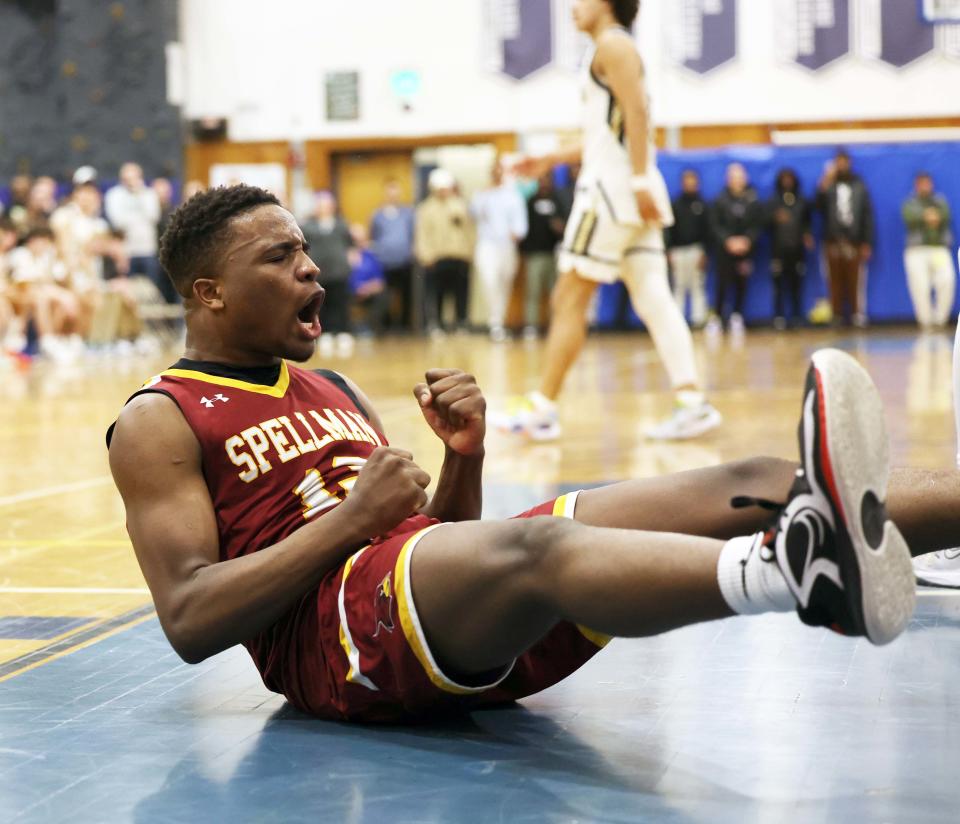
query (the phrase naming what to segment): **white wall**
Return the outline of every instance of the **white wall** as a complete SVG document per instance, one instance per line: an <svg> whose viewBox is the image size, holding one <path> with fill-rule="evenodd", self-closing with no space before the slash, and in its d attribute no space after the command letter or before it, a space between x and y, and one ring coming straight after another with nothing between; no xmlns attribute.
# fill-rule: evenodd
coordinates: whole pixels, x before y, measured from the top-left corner
<svg viewBox="0 0 960 824"><path fill-rule="evenodd" d="M500 131L523 132L576 127L579 102L575 72L553 65L520 82L484 69L483 0L215 0L181 0L186 116L228 116L231 137L236 140L404 135ZM933 54L901 71L866 57L849 56L816 74L785 60L776 20L777 5L790 0L739 0L738 58L704 78L672 65L664 47L664 4L684 0L645 0L638 37L647 63L656 121L666 125L960 115L960 61ZM338 70L359 70L361 119L347 124L325 121L323 73ZM410 114L402 111L388 84L392 72L412 68L422 74L422 90ZM555 0L559 9L570 0Z"/></svg>

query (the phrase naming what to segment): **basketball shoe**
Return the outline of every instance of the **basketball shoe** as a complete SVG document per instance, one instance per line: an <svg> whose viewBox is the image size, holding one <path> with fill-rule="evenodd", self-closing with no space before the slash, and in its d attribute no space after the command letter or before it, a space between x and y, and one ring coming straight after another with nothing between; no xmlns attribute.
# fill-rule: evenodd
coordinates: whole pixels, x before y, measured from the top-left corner
<svg viewBox="0 0 960 824"><path fill-rule="evenodd" d="M505 412L494 412L489 415L489 421L493 426L501 431L522 435L534 441L541 442L559 439L561 432L556 404L538 392L530 392L525 395L511 398Z"/></svg>
<svg viewBox="0 0 960 824"><path fill-rule="evenodd" d="M695 438L721 425L722 417L718 410L705 400L698 403L689 405L678 402L671 416L660 423L646 430L645 435L649 440L681 440Z"/></svg>
<svg viewBox="0 0 960 824"><path fill-rule="evenodd" d="M952 548L922 555L913 559L913 567L917 582L924 585L949 588L960 588L960 548Z"/></svg>
<svg viewBox="0 0 960 824"><path fill-rule="evenodd" d="M886 513L884 502L889 471L888 450L882 406L878 394L865 370L851 357L839 351L827 349L814 353L805 388L799 435L801 464L785 504L759 547L762 559L777 563L795 600L800 619L811 626L827 626L844 635L862 635L875 645L887 644L901 633L911 617L915 602L915 587L909 552L902 536ZM773 506L753 499L734 499L734 506L759 503Z"/></svg>

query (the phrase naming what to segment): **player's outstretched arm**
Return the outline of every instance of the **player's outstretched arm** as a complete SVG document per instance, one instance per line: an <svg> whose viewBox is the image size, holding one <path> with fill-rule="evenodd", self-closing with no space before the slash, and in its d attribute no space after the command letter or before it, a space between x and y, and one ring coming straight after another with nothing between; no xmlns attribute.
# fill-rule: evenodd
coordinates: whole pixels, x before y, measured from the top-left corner
<svg viewBox="0 0 960 824"><path fill-rule="evenodd" d="M270 548L227 561L220 561L216 516L202 472L200 446L173 401L160 394L145 394L131 401L120 415L110 447L111 470L126 507L127 528L166 635L179 655L192 664L251 638L270 627L329 571L374 535L384 533L425 503L429 476L413 463L409 453L389 448L376 449L361 472L349 498L325 515L307 524Z"/></svg>

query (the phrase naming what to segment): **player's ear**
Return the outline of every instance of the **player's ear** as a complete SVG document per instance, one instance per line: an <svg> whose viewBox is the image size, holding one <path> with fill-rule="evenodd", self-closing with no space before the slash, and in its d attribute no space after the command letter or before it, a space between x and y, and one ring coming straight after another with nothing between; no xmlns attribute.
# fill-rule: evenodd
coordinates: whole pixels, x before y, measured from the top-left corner
<svg viewBox="0 0 960 824"><path fill-rule="evenodd" d="M219 310L223 308L224 304L222 290L222 285L219 279L213 278L197 278L193 284L193 294L200 304L212 310Z"/></svg>

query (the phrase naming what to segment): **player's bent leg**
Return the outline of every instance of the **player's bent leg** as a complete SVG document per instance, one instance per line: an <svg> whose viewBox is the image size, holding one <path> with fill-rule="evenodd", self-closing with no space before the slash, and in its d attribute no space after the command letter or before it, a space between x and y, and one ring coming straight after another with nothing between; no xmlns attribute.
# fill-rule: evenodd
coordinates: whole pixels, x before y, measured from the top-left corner
<svg viewBox="0 0 960 824"><path fill-rule="evenodd" d="M423 536L411 554L410 581L416 610L425 639L439 667L459 678L488 673L507 666L563 619L608 636L640 637L733 614L722 596L717 579L717 564L722 542L688 536L589 527L565 518L544 517L500 522L472 522L444 525Z"/></svg>

